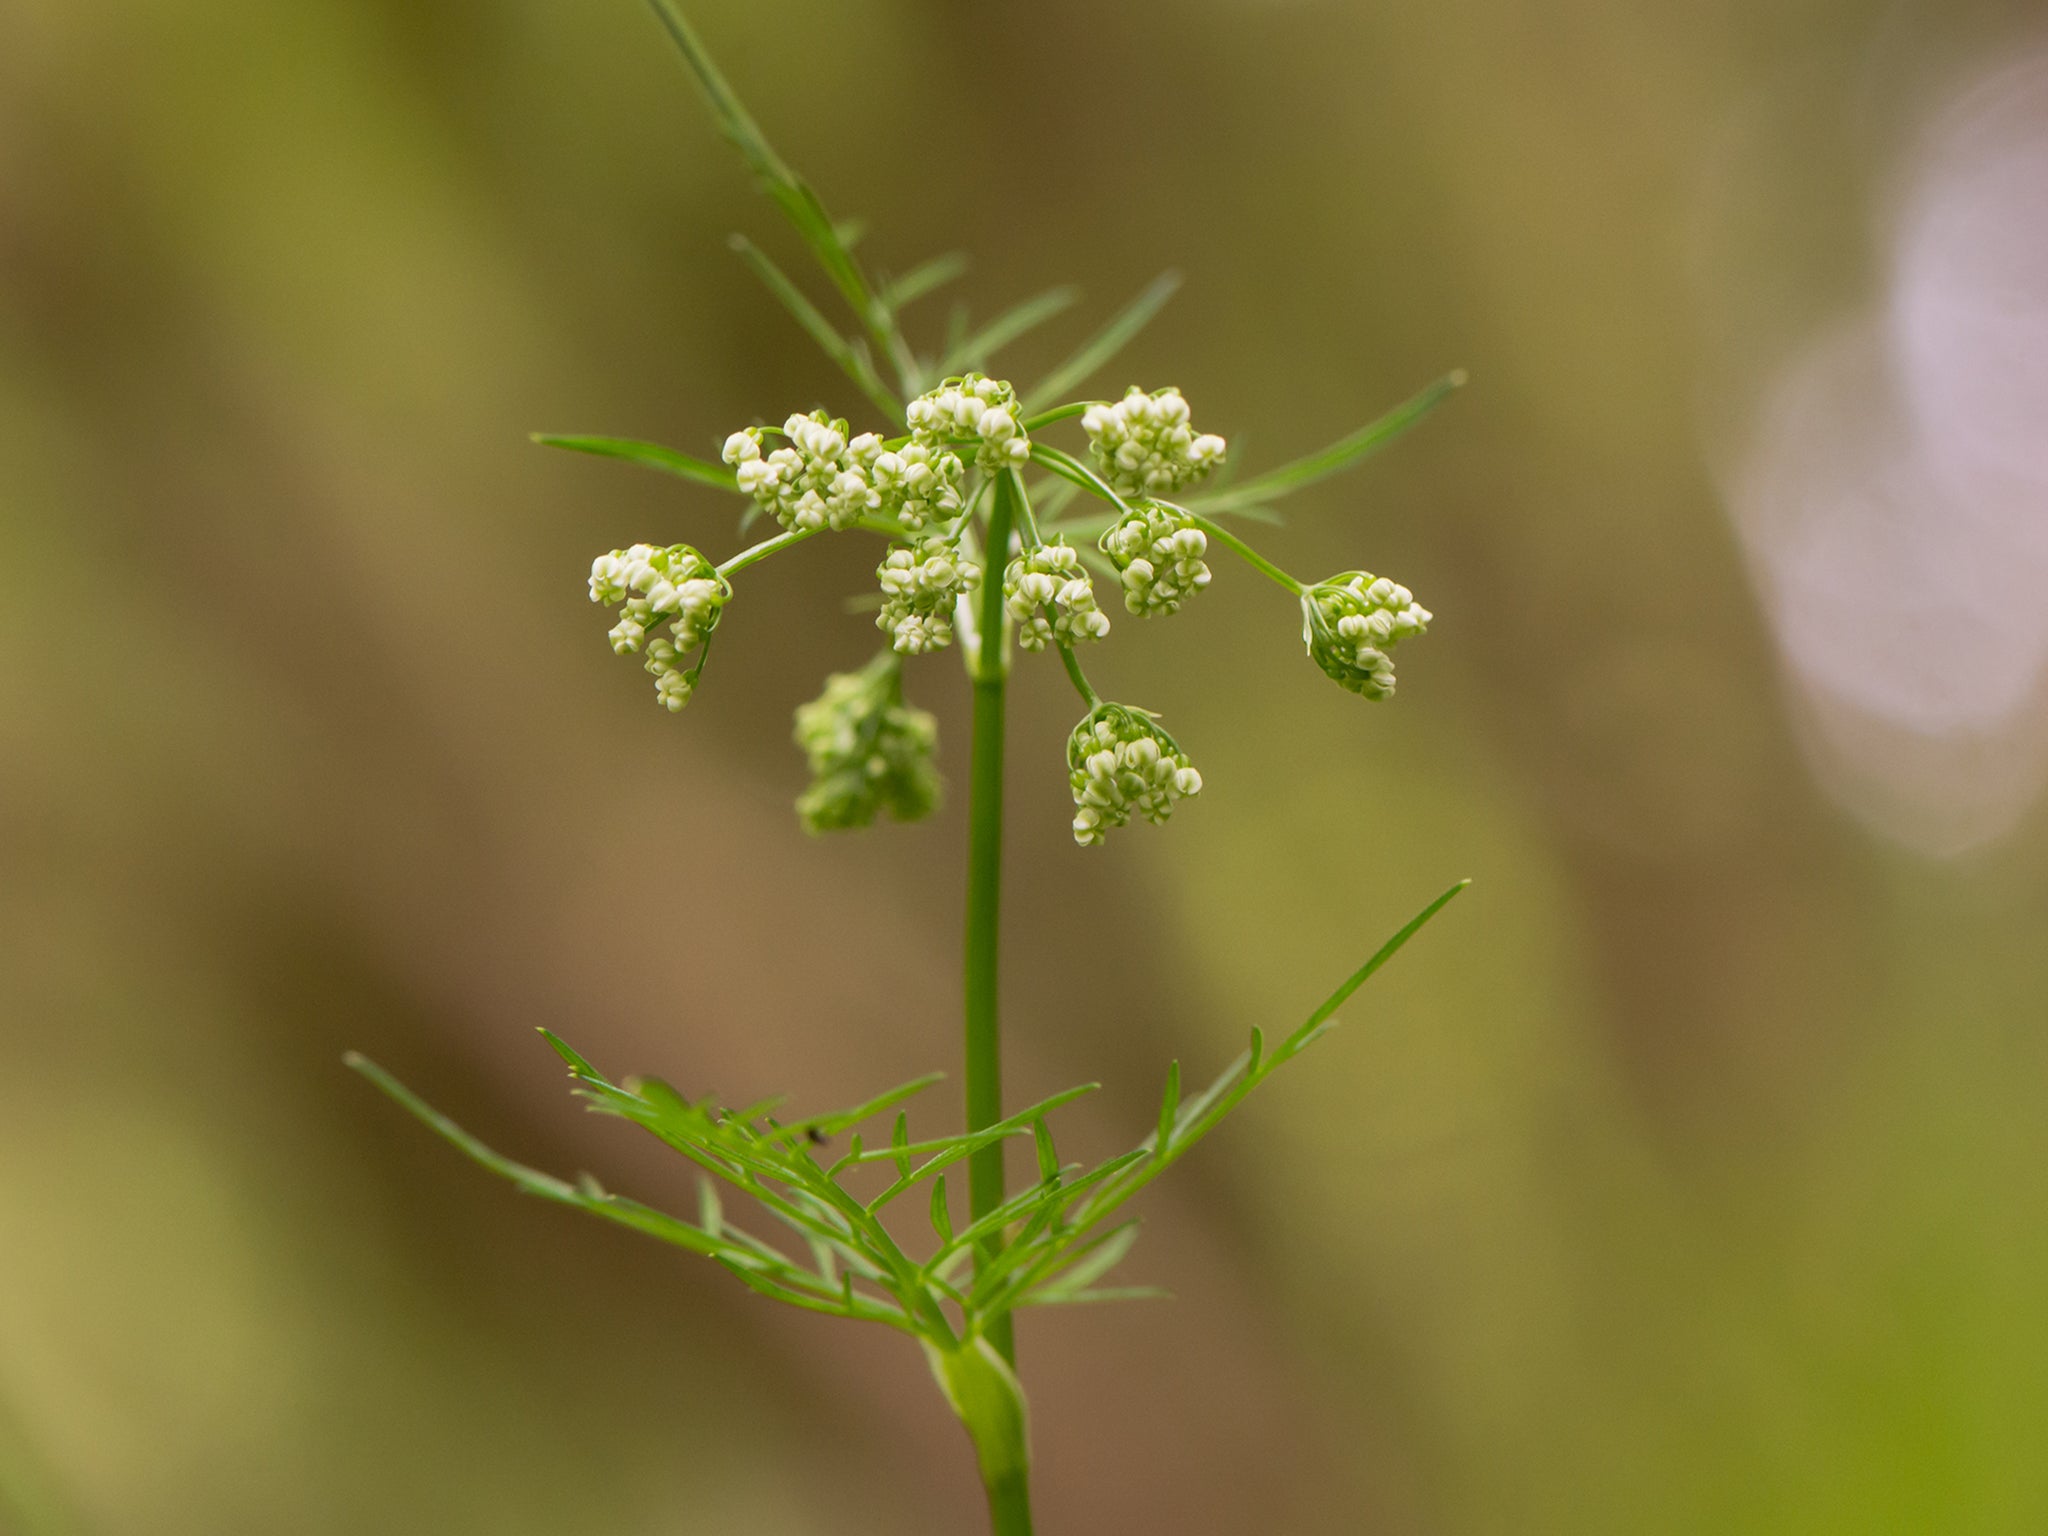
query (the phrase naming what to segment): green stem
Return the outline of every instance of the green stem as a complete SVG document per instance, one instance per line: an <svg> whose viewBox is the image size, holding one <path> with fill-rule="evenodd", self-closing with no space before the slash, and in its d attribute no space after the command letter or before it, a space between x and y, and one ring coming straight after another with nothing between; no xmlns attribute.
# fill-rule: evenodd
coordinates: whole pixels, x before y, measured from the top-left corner
<svg viewBox="0 0 2048 1536"><path fill-rule="evenodd" d="M1083 415L1096 401L1079 401L1057 407L1032 416L1023 423L1026 433L1034 432L1063 420Z"/></svg>
<svg viewBox="0 0 2048 1536"><path fill-rule="evenodd" d="M1121 515L1129 516L1132 508L1112 487L1084 463L1050 444L1033 443L1031 456L1034 463L1074 483L1082 489L1113 504Z"/></svg>
<svg viewBox="0 0 2048 1536"><path fill-rule="evenodd" d="M1003 1119L998 998L998 974L1007 663L1002 641L1005 616L1000 569L1007 556L1017 499L1009 475L996 478L987 531L986 562L990 569L983 582L978 653L973 676L973 728L970 777L970 841L966 914L964 1012L966 1124L971 1133ZM969 1190L971 1218L979 1220L1002 1203L1005 1195L1003 1143L999 1140L970 1155ZM989 1340L1007 1363L1015 1363L1011 1319L1006 1315L990 1326ZM993 1239L977 1247L977 1263L986 1263L998 1248Z"/></svg>
<svg viewBox="0 0 2048 1536"><path fill-rule="evenodd" d="M825 531L820 528L788 531L766 539L736 554L717 567L720 577L729 577L733 574ZM900 541L904 536L903 528L890 521L872 517L864 517L852 526L893 541Z"/></svg>
<svg viewBox="0 0 2048 1536"><path fill-rule="evenodd" d="M1032 1536L1033 1529L1031 1516L1027 1472L1019 1471L1009 1476L988 1484L987 1489L992 1536Z"/></svg>
<svg viewBox="0 0 2048 1536"><path fill-rule="evenodd" d="M987 1494L993 1536L1030 1536L1028 1410L1014 1374L984 1337L950 1349L926 1343L926 1354L938 1385L966 1429L974 1447L979 1471Z"/></svg>
<svg viewBox="0 0 2048 1536"><path fill-rule="evenodd" d="M716 568L719 577L727 577L802 541L814 536L820 530L807 529L785 532L760 542L725 561Z"/></svg>
<svg viewBox="0 0 2048 1536"><path fill-rule="evenodd" d="M1210 518L1173 505L1172 510L1181 512L1208 536L1226 545L1255 569L1299 597L1305 595L1307 589L1305 585L1268 560L1223 526Z"/></svg>
<svg viewBox="0 0 2048 1536"><path fill-rule="evenodd" d="M1057 649L1070 680L1091 710L1101 705L1103 701L1090 684L1080 666L1071 646L1059 644Z"/></svg>

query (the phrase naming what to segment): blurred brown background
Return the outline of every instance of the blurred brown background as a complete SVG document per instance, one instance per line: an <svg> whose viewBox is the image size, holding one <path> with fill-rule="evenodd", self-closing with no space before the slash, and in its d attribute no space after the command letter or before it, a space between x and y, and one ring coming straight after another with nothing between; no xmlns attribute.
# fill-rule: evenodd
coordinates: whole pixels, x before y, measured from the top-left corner
<svg viewBox="0 0 2048 1536"><path fill-rule="evenodd" d="M1068 1121L1071 1151L1101 1156L1143 1131L1166 1059L1217 1066L1252 1024L1285 1025L1451 878L1478 884L1348 1012L1349 1025L1162 1187L1129 1275L1175 1288L1174 1302L1025 1318L1043 1529L1057 1533L2036 1532L2048 1528L2048 825L2040 811L2048 537L2048 37L2033 6L1992 0L1044 3L1026 7L701 0L691 10L771 134L891 269L962 244L981 314L1071 277L1090 303L1008 358L1030 378L1166 265L1189 284L1103 387L1174 382L1260 466L1321 444L1453 365L1474 384L1387 457L1294 503L1271 552L1305 574L1365 565L1407 581L1440 618L1383 709L1339 693L1302 659L1291 605L1239 567L1171 624L1122 623L1092 670L1108 692L1164 710L1210 784L1172 826L1072 847L1058 753L1074 709L1055 667L1030 665L1015 698L1009 1009L1012 1092L1106 1082ZM735 506L712 493L526 445L530 428L650 436L701 453L757 415L855 401L724 248L735 227L791 252L634 0L6 0L0 26L0 1526L29 1535L967 1532L981 1519L967 1449L903 1341L768 1307L704 1264L515 1196L438 1145L339 1066L359 1046L514 1154L675 1203L691 1184L616 1125L576 1114L534 1026L555 1027L604 1065L820 1107L953 1061L961 817L822 843L797 831L789 709L870 650L867 542L812 545L748 580L697 704L666 717L581 590L590 556L636 537L730 547ZM962 789L965 689L945 657L912 672Z"/></svg>

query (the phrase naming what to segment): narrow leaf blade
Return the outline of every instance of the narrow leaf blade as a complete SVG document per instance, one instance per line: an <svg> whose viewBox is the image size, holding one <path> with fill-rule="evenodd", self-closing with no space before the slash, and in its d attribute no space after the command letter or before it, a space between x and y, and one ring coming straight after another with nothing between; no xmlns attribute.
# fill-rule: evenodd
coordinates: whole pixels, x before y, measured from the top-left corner
<svg viewBox="0 0 2048 1536"><path fill-rule="evenodd" d="M1156 1147L1162 1153L1168 1148L1180 1099L1180 1065L1177 1059L1170 1064L1157 1123Z"/></svg>
<svg viewBox="0 0 2048 1536"><path fill-rule="evenodd" d="M1470 885L1470 879L1458 881L1436 898L1405 925L1325 1000L1309 1018L1287 1041L1283 1051L1290 1056L1301 1049L1352 995L1379 969L1383 966L1446 906Z"/></svg>
<svg viewBox="0 0 2048 1536"><path fill-rule="evenodd" d="M738 489L733 471L728 468L655 443L599 436L536 433L531 435L532 441L543 446L626 461L697 483L736 493Z"/></svg>
<svg viewBox="0 0 2048 1536"><path fill-rule="evenodd" d="M1304 487L1351 468L1419 422L1468 379L1461 370L1437 380L1383 416L1321 450L1248 481L1190 500L1191 509L1207 513L1238 513L1275 501Z"/></svg>
<svg viewBox="0 0 2048 1536"><path fill-rule="evenodd" d="M765 253L744 236L734 235L729 242L757 277L813 341L890 420L901 419L903 407L880 379L865 348L844 337Z"/></svg>
<svg viewBox="0 0 2048 1536"><path fill-rule="evenodd" d="M1087 381L1118 354L1124 346L1145 328L1182 284L1180 274L1170 270L1161 274L1092 338L1024 395L1024 408L1028 415L1062 400L1065 395Z"/></svg>
<svg viewBox="0 0 2048 1536"><path fill-rule="evenodd" d="M943 253L920 264L887 285L885 297L891 306L899 309L959 278L969 269L969 259L963 252Z"/></svg>
<svg viewBox="0 0 2048 1536"><path fill-rule="evenodd" d="M1033 1133L1040 1179L1041 1183L1050 1183L1058 1176L1060 1165L1050 1130L1042 1117L1033 1124Z"/></svg>
<svg viewBox="0 0 2048 1536"><path fill-rule="evenodd" d="M826 1136L837 1135L898 1105L944 1080L944 1072L934 1072L895 1086L869 1100L848 1109L830 1112L785 1123L773 1134L776 1139L793 1139L807 1136L813 1131Z"/></svg>
<svg viewBox="0 0 2048 1536"><path fill-rule="evenodd" d="M949 374L967 368L983 368L997 352L1069 308L1079 300L1078 290L1070 286L1061 286L1046 291L1023 302L999 316L948 353L942 364L943 371Z"/></svg>
<svg viewBox="0 0 2048 1536"><path fill-rule="evenodd" d="M1139 1237L1139 1222L1132 1220L1120 1224L1105 1234L1078 1247L1073 1258L1064 1262L1049 1282L1034 1289L1041 1291L1077 1291L1086 1289L1109 1272L1125 1258Z"/></svg>

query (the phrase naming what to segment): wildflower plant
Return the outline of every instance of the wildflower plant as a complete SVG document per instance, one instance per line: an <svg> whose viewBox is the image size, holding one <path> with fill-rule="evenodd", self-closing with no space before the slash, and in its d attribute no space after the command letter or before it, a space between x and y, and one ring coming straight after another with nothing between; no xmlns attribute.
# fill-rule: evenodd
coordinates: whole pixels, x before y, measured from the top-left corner
<svg viewBox="0 0 2048 1536"><path fill-rule="evenodd" d="M550 1032L546 1037L590 1108L637 1125L698 1167L702 1194L693 1216L671 1215L607 1190L587 1175L568 1182L517 1164L479 1143L370 1061L350 1063L457 1148L530 1194L589 1212L715 1261L755 1292L786 1304L888 1327L916 1339L971 1439L998 1536L1030 1531L1028 1434L1011 1320L1018 1309L1151 1295L1114 1279L1138 1232L1124 1208L1267 1079L1324 1035L1344 1002L1463 887L1444 891L1293 1029L1270 1040L1261 1030L1207 1088L1184 1095L1178 1062L1169 1066L1156 1120L1130 1150L1090 1167L1065 1161L1056 1147L1051 1116L1094 1084L1015 1110L1002 1102L997 996L1006 688L1014 649L1056 655L1081 704L1065 750L1076 842L1093 847L1136 818L1160 824L1205 786L1191 755L1151 711L1101 696L1078 658L1110 633L1094 577L1114 584L1133 619L1167 618L1213 581L1212 559L1232 555L1299 602L1308 657L1342 687L1371 701L1392 696L1394 648L1424 633L1432 617L1403 585L1359 571L1303 583L1259 553L1225 520L1264 517L1287 495L1356 464L1425 414L1461 380L1454 374L1316 455L1224 485L1225 438L1199 429L1179 389L1132 386L1113 400L1077 396L1170 297L1176 279L1157 281L1042 381L1024 390L986 370L1002 347L1066 307L1072 295L1056 289L929 353L909 340L902 312L965 266L944 256L889 281L870 276L848 231L775 153L671 0L651 0L725 131L849 311L854 329L845 333L757 246L738 238L735 249L858 390L867 419L859 427L818 408L730 432L717 461L616 437L540 436L549 445L638 463L749 502L741 527L766 517L779 530L719 560L689 545L636 544L596 557L587 578L591 601L615 612L613 650L641 657L663 708L682 711L704 674L719 618L753 568L820 535L878 538L881 650L795 710L795 736L812 778L796 804L802 826L817 834L927 816L940 801L934 717L905 701L906 660L956 648L972 690L964 1004L965 1130L914 1137L906 1105L939 1079L925 1076L843 1111L793 1116L775 1098L731 1107L646 1076L614 1080ZM1004 1143L1031 1143L1036 1177L1007 1188ZM777 1243L725 1210L734 1198L784 1232Z"/></svg>

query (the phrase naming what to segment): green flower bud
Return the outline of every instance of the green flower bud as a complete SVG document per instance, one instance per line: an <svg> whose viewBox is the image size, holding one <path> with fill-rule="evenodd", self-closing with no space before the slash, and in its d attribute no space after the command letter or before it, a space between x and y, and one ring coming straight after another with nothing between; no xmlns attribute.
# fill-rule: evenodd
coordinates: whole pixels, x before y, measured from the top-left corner
<svg viewBox="0 0 2048 1536"><path fill-rule="evenodd" d="M804 828L815 834L868 826L880 810L900 821L918 820L930 814L939 799L940 780L933 763L937 737L935 717L904 702L901 690L901 662L895 651L885 650L859 672L830 675L820 696L796 709L794 740L806 753L813 782L795 803Z"/></svg>

